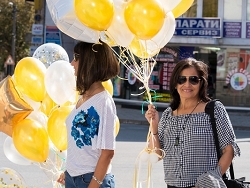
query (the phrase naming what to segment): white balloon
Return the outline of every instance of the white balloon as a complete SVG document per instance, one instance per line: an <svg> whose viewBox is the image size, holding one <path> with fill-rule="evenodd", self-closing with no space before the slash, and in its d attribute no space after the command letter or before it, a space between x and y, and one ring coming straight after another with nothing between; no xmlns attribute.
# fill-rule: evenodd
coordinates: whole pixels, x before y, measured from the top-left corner
<svg viewBox="0 0 250 188"><path fill-rule="evenodd" d="M140 160L144 162L147 162L148 161L150 156L148 155L150 155L147 151L143 151L143 152L140 157Z"/></svg>
<svg viewBox="0 0 250 188"><path fill-rule="evenodd" d="M152 152L153 153L150 153L149 159L151 163L157 163L159 160L158 155L156 153Z"/></svg>
<svg viewBox="0 0 250 188"><path fill-rule="evenodd" d="M161 49L163 47L171 40L172 36L173 37L175 30L176 25L175 18L172 12L168 12L165 19L163 27L160 31L153 39L153 40L158 41L162 41L159 44ZM165 28L165 33L164 31ZM161 38L162 37L164 38Z"/></svg>
<svg viewBox="0 0 250 188"><path fill-rule="evenodd" d="M32 110L38 110L40 108L41 104L41 102L37 102L28 97L27 95L23 94L23 97L28 104L34 109Z"/></svg>
<svg viewBox="0 0 250 188"><path fill-rule="evenodd" d="M32 111L26 118L34 120L38 122L42 125L47 129L47 126L48 118L43 112L35 110L36 111Z"/></svg>
<svg viewBox="0 0 250 188"><path fill-rule="evenodd" d="M56 104L61 105L68 101L73 94L75 94L76 86L76 82L74 72L74 68L68 62L61 60L55 62L50 66L49 66L45 74L45 87L48 94L51 98Z"/></svg>
<svg viewBox="0 0 250 188"><path fill-rule="evenodd" d="M5 140L3 147L4 153L7 158L12 162L16 164L23 165L31 165L32 163L32 161L31 161L20 154L16 149L14 145L13 141L11 137L7 137Z"/></svg>
<svg viewBox="0 0 250 188"><path fill-rule="evenodd" d="M131 43L134 37L134 35L129 29L125 21L124 16L124 11L127 3L122 0L113 0L114 2L115 12L113 20L110 26L107 30L106 34L112 39L116 42L115 43L121 46L126 47Z"/></svg>
<svg viewBox="0 0 250 188"><path fill-rule="evenodd" d="M80 22L77 17L74 10L74 1L72 0L46 0L50 14L51 14L52 19L57 27L64 33L69 36L77 40L93 43L97 43L99 40L99 32L92 29L91 29Z"/></svg>
<svg viewBox="0 0 250 188"><path fill-rule="evenodd" d="M77 102L78 98L78 96L76 92L69 98L69 100L68 101L73 104L75 104Z"/></svg>
<svg viewBox="0 0 250 188"><path fill-rule="evenodd" d="M40 60L46 67L50 66L53 62L60 60L63 60L69 62L69 58L67 53L64 48L57 44L53 43L46 43L38 47L35 51L33 55L33 57Z"/></svg>
<svg viewBox="0 0 250 188"><path fill-rule="evenodd" d="M168 43L173 36L175 31L175 20L174 16L172 12L168 12L164 21L163 27L161 29L152 39L143 41L144 40L140 40L141 42L141 43L149 54L155 54L163 47Z"/></svg>

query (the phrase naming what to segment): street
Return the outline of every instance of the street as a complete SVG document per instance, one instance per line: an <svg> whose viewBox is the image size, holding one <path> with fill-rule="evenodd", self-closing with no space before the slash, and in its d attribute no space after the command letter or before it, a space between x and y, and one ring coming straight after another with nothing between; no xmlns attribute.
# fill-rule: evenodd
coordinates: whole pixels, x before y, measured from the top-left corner
<svg viewBox="0 0 250 188"><path fill-rule="evenodd" d="M117 138L118 143L117 144L117 149L114 160L113 165L113 171L116 177L117 183L118 188L132 187L132 182L134 170L134 166L135 160L138 155L143 148L145 148L145 142L148 129L148 126L140 125L122 125L119 134ZM238 142L239 146L241 149L241 157L236 157L234 164L235 178L246 177L246 181L250 181L250 163L249 159L250 153L250 131L242 130L236 130L235 132ZM154 188L161 188L166 187L163 179L164 179L162 162L160 161L153 166L152 176ZM145 186L141 188L145 188Z"/></svg>
<svg viewBox="0 0 250 188"><path fill-rule="evenodd" d="M113 160L113 174L115 175L116 185L117 188L133 188L133 179L136 159L140 152L145 148L146 144L146 139L148 130L148 126L143 125L121 124L120 130L117 139L117 147L114 159ZM3 144L7 135L0 133L0 167L4 167L12 169L19 173L23 178L29 188L53 188L52 184L50 180L40 168L35 165L31 165L27 166L19 165L13 163L6 158L3 152ZM234 164L234 169L236 178L245 177L247 181L250 181L250 164L249 160L250 152L250 130L237 130L235 131L238 142L241 149L241 157L236 157ZM152 170L152 182L153 186L150 188L162 188L166 187L164 182L162 162L160 161L153 165ZM140 171L142 178L147 172L147 165L143 162ZM143 183L141 188L145 188L147 186Z"/></svg>

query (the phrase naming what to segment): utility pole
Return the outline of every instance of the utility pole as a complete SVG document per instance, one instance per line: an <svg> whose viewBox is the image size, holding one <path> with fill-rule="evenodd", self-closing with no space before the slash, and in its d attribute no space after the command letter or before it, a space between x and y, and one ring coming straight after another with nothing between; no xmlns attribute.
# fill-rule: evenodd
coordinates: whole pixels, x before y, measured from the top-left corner
<svg viewBox="0 0 250 188"><path fill-rule="evenodd" d="M12 6L13 10L12 9L13 20L12 35L12 40L11 55L14 62L15 62L15 52L16 36L16 14L17 10L16 6L13 2L9 2L9 5ZM11 75L12 76L14 72L14 66L16 65L7 65L7 75Z"/></svg>

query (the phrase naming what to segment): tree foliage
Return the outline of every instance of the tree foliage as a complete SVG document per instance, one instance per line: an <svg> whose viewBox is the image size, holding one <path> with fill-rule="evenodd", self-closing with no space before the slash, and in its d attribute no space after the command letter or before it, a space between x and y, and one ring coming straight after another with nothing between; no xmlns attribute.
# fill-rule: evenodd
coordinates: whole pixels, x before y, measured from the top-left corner
<svg viewBox="0 0 250 188"><path fill-rule="evenodd" d="M16 31L15 52L15 56L14 58L16 63L21 59L28 56L29 54L30 41L27 41L26 38L27 34L31 31L32 24L34 21L34 9L32 5L28 3L25 3L25 0L12 0L14 1L8 0L1 0L0 3L0 59L0 70L3 70L3 65L9 54L10 55L11 55L12 43L12 39L13 15L13 6L10 5L10 2L14 2L13 3L16 7Z"/></svg>

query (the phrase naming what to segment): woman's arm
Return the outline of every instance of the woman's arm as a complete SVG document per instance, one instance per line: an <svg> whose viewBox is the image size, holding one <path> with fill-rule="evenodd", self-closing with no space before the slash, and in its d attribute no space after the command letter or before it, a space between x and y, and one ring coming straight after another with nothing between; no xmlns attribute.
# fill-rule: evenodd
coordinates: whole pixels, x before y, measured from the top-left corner
<svg viewBox="0 0 250 188"><path fill-rule="evenodd" d="M148 121L150 125L150 132L149 148L152 149L161 149L161 148L158 135L158 131L159 115L158 111L157 111L153 105L148 105L148 110L146 111L145 116ZM160 150L156 150L156 153L162 156L162 152Z"/></svg>
<svg viewBox="0 0 250 188"><path fill-rule="evenodd" d="M62 173L61 173L57 181L59 183L63 185L65 185L65 172L64 172Z"/></svg>
<svg viewBox="0 0 250 188"><path fill-rule="evenodd" d="M114 150L105 150L103 149L101 153L101 155L97 163L96 170L95 168L94 176L96 179L96 180L92 178L91 182L90 183L88 188L98 188L100 187L100 183L99 185L98 181L102 182L105 176L112 159L114 155Z"/></svg>
<svg viewBox="0 0 250 188"><path fill-rule="evenodd" d="M215 108L214 113L216 121L216 127L218 135L219 145L219 146L222 151L222 155L218 163L218 164L221 168L221 174L224 174L230 165L234 156L240 155L240 149L237 144L235 135L232 124L230 120L229 116L224 106L220 101L216 101L215 104Z"/></svg>
<svg viewBox="0 0 250 188"><path fill-rule="evenodd" d="M231 163L234 156L234 151L232 145L229 145L225 147L222 152L222 155L218 163L219 167L220 165L221 170L221 174L223 175L229 167Z"/></svg>

